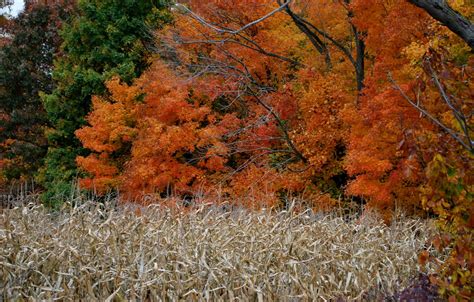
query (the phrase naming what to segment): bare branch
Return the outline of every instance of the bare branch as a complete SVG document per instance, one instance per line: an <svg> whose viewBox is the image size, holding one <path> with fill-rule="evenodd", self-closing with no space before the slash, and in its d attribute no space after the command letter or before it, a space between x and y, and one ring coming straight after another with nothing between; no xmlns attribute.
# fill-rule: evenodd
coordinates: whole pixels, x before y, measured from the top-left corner
<svg viewBox="0 0 474 302"><path fill-rule="evenodd" d="M254 41L250 39L239 34L239 36L247 42L252 45L248 45L240 41L230 38L218 40L199 40L181 41L177 43L184 45L189 44L218 44L233 43L252 50L262 54L266 56L276 58L282 61L284 61L297 66L303 65L300 62L266 50L259 45Z"/></svg>
<svg viewBox="0 0 474 302"><path fill-rule="evenodd" d="M291 139L288 132L287 127L278 114L270 105L260 98L261 91L272 91L266 87L262 87L249 70L245 62L237 57L228 50L222 47L225 43L236 43L242 46L255 50L268 56L272 56L290 62L290 60L275 54L266 51L255 42L241 34L246 29L263 21L269 18L275 14L285 9L293 0L288 0L276 9L264 16L254 21L249 23L237 30L232 30L215 26L183 5L179 4L180 8L182 8L201 24L215 31L219 34L230 34L241 38L246 42L251 44L251 46L232 38L220 39L213 39L204 34L206 40L202 41L198 41L184 42L188 43L194 42L199 43L207 43L215 45L226 57L237 64L234 66L229 64L223 68L229 68L240 74L242 81L242 88L245 93L255 99L257 103L267 110L270 115L274 118L283 136L282 140L289 146L289 150L300 160L305 163L309 162L297 148ZM207 65L199 74L209 73L211 70ZM236 68L239 64L242 69ZM254 91L255 86L259 91ZM290 63L299 63L294 61Z"/></svg>
<svg viewBox="0 0 474 302"><path fill-rule="evenodd" d="M428 66L435 84L442 97L442 98L451 110L454 116L460 125L467 139L470 149L473 150L473 141L470 136L468 122L466 117L463 112L454 105L445 90L436 73L433 69L430 62L428 62Z"/></svg>
<svg viewBox="0 0 474 302"><path fill-rule="evenodd" d="M179 9L181 9L192 16L196 20L202 24L212 29L220 34L225 34L225 33L229 34L234 35L238 34L255 25L262 22L271 17L277 13L285 9L293 0L288 0L280 6L264 16L256 20L251 22L236 30L231 30L217 27L213 25L200 16L195 13L183 4L177 3L174 5Z"/></svg>
<svg viewBox="0 0 474 302"><path fill-rule="evenodd" d="M441 128L446 132L467 150L472 153L474 153L474 149L472 143L473 143L469 136L467 138L469 142L467 143L461 138L456 134L456 132L451 129L438 119L432 115L419 104L419 103L412 100L395 81L390 74L388 76L390 81L393 85L393 88L400 92L403 98L409 102L412 106L418 110L430 120Z"/></svg>
<svg viewBox="0 0 474 302"><path fill-rule="evenodd" d="M295 154L302 162L307 163L308 161L306 158L298 149L294 144L290 137L286 126L282 119L279 116L270 105L265 102L250 88L249 89L250 95L253 96L260 105L270 112L270 114L274 117L278 124L281 131L282 131L284 140L293 151Z"/></svg>
<svg viewBox="0 0 474 302"><path fill-rule="evenodd" d="M349 1L344 1L345 5L343 4L348 12L348 22L353 32L355 45L356 45L356 59L352 54L350 49L335 39L328 33L296 14L291 10L290 6L286 6L285 11L290 16L297 27L304 33L319 52L325 55L328 68L331 68L330 54L326 44L323 40L327 40L330 42L346 56L353 66L355 71L357 85L357 89L360 93L364 86L363 84L365 76L365 44L361 37L361 35L355 25L350 21L353 15L352 11L348 8ZM277 3L281 4L281 0L277 0ZM321 39L318 35L319 35L323 38Z"/></svg>

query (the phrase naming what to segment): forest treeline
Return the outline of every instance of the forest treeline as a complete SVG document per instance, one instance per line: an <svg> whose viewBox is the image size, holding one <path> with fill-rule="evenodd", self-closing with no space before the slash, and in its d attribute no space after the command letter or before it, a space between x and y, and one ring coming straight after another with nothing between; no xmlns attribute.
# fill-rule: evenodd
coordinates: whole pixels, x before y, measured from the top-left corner
<svg viewBox="0 0 474 302"><path fill-rule="evenodd" d="M235 202L250 208L284 208L287 200L296 197L304 201L304 206L319 210L362 202L367 211L377 211L388 224L397 208L416 215L426 213L437 217L441 235L433 241L436 248L451 248L451 256L432 279L446 295L468 300L472 294L474 206L472 200L473 176L473 109L474 95L473 66L474 8L470 1L360 0L270 0L236 1L95 0L28 3L25 11L13 20L2 19L0 82L0 184L33 178L44 187L43 202L57 208L78 179L81 188L101 194L117 189L125 200L143 203L157 202L173 197ZM431 255L421 254L420 262L427 262Z"/></svg>

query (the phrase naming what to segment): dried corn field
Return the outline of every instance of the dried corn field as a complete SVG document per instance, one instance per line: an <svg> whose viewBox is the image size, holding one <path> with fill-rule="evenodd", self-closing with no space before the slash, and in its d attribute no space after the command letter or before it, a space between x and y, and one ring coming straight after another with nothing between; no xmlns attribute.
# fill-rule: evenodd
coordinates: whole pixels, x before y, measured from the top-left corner
<svg viewBox="0 0 474 302"><path fill-rule="evenodd" d="M0 277L1 297L4 301L29 299L42 300L105 300L110 301L133 300L143 301L168 300L254 300L258 301L277 300L290 301L321 300L378 300L404 288L418 274L417 255L426 243L431 230L424 221L406 218L400 219L388 227L370 217L347 221L334 215L318 215L288 211L280 213L252 213L241 210L224 211L216 208L202 207L191 213L184 214L155 207L146 208L138 215L135 210L105 208L96 205L86 204L82 206L51 213L39 206L20 207L3 211L0 216Z"/></svg>

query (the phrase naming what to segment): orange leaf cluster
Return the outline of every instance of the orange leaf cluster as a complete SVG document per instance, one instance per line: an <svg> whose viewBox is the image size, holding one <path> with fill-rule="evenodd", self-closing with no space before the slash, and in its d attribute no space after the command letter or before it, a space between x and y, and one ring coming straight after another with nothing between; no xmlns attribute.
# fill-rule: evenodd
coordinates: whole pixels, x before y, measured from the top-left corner
<svg viewBox="0 0 474 302"><path fill-rule="evenodd" d="M90 125L76 132L77 136L87 148L93 151L92 155L77 158L78 165L91 176L82 180L84 186L103 192L112 186L118 186L131 198L139 197L144 194L157 193L170 189L180 192L190 190L210 171L217 172L223 170L228 150L218 139L232 124L231 117L216 117L202 100L193 97L187 84L181 79L173 74L164 64L156 61L150 69L131 86L121 83L117 78L107 84L110 94L107 98L94 98L93 105L94 109L87 119Z"/></svg>

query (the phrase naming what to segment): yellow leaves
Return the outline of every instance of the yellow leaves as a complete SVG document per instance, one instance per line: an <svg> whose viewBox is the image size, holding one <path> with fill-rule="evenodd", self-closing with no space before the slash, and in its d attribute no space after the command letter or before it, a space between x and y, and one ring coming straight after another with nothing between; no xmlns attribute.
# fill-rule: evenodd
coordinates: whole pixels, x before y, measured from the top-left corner
<svg viewBox="0 0 474 302"><path fill-rule="evenodd" d="M78 165L85 169L90 173L97 175L104 175L111 176L115 175L118 171L115 167L107 164L108 156L104 153L98 155L91 155L87 157L83 157L79 156L77 159Z"/></svg>
<svg viewBox="0 0 474 302"><path fill-rule="evenodd" d="M451 295L452 299L465 299L472 296L472 283L473 251L474 207L472 201L472 185L471 176L464 174L463 170L467 168L461 165L462 159L458 157L454 162L443 154L435 154L427 169L427 183L424 189L424 202L438 217L437 224L442 234L433 240L433 245L440 251L448 247L450 254L439 269L439 277L436 281L445 295Z"/></svg>
<svg viewBox="0 0 474 302"><path fill-rule="evenodd" d="M456 10L466 16L471 17L474 13L474 9L471 0L448 0L448 4L455 10Z"/></svg>
<svg viewBox="0 0 474 302"><path fill-rule="evenodd" d="M433 179L447 175L447 168L445 158L440 154L436 154L433 158L431 162L429 163L427 171L427 175L429 178Z"/></svg>
<svg viewBox="0 0 474 302"><path fill-rule="evenodd" d="M368 175L362 175L357 177L354 181L350 182L347 188L348 193L357 196L362 196L368 199L369 203L367 204L372 207L384 210L388 207L391 211L393 204L391 196L391 192L393 183L382 183L377 179L372 178Z"/></svg>
<svg viewBox="0 0 474 302"><path fill-rule="evenodd" d="M423 58L430 46L429 44L422 44L421 41L414 41L411 43L402 50L402 53L406 56L410 63L407 67L407 72L408 72L415 76L422 72L422 66L421 66Z"/></svg>
<svg viewBox="0 0 474 302"><path fill-rule="evenodd" d="M114 102L121 103L125 105L130 105L129 103L134 102L140 91L138 86L130 86L125 83L122 83L119 78L115 77L106 83L106 87L111 94L111 101Z"/></svg>
<svg viewBox="0 0 474 302"><path fill-rule="evenodd" d="M197 142L196 132L198 125L195 123L188 123L178 126L168 126L159 139L156 146L161 152L168 154L172 154L179 150L190 151L190 152L194 151L195 146Z"/></svg>

